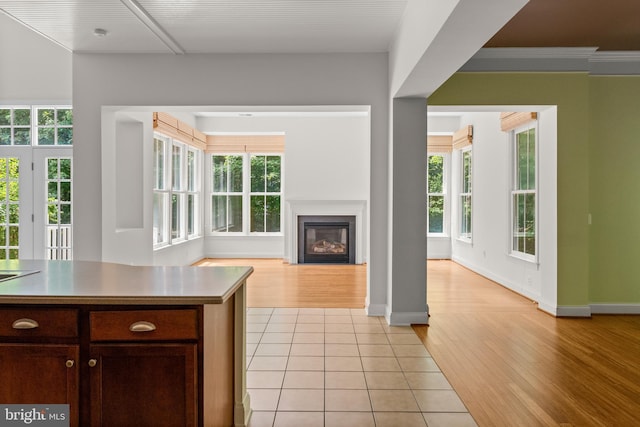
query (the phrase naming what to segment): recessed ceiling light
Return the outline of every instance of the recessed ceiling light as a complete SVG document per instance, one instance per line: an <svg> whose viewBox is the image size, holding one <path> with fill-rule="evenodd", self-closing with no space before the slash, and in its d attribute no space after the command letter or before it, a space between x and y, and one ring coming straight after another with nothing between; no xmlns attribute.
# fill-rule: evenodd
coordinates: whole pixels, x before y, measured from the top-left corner
<svg viewBox="0 0 640 427"><path fill-rule="evenodd" d="M100 37L104 37L108 34L107 30L100 28L96 28L93 33L95 36Z"/></svg>

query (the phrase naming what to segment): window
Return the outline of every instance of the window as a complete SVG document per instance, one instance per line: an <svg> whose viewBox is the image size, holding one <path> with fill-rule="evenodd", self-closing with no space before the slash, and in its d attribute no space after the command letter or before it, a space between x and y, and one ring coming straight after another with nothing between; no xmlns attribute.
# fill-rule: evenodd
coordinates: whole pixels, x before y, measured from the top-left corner
<svg viewBox="0 0 640 427"><path fill-rule="evenodd" d="M0 195L2 198L0 201L0 259L18 259L20 246L19 235L20 226L19 215L20 206L19 169L19 159L8 157L0 157Z"/></svg>
<svg viewBox="0 0 640 427"><path fill-rule="evenodd" d="M251 213L251 232L280 232L281 217L280 219L281 194L281 156L277 155L264 156L262 155L251 155L251 191L250 195Z"/></svg>
<svg viewBox="0 0 640 427"><path fill-rule="evenodd" d="M73 139L73 130L72 126L73 118L72 110L69 108L36 108L37 122L36 133L37 131L37 145L43 146L48 145L72 145Z"/></svg>
<svg viewBox="0 0 640 427"><path fill-rule="evenodd" d="M160 247L197 237L200 233L200 161L202 151L176 140L156 133L154 137L154 187L153 210L153 241L154 247Z"/></svg>
<svg viewBox="0 0 640 427"><path fill-rule="evenodd" d="M236 233L240 234L259 233L277 233L281 231L282 179L282 155L266 155L243 153L244 154L211 155L211 210L210 233Z"/></svg>
<svg viewBox="0 0 640 427"><path fill-rule="evenodd" d="M47 233L46 250L48 259L60 259L65 260L72 259L72 208L72 162L71 158L46 158L47 170Z"/></svg>
<svg viewBox="0 0 640 427"><path fill-rule="evenodd" d="M460 212L459 233L459 237L464 240L472 240L472 153L471 148L461 151L461 159L460 198Z"/></svg>
<svg viewBox="0 0 640 427"><path fill-rule="evenodd" d="M514 138L513 161L513 183L511 195L512 221L512 245L511 250L513 254L528 260L535 261L536 257L536 237L537 233L536 220L536 133L534 125L518 129L513 132Z"/></svg>
<svg viewBox="0 0 640 427"><path fill-rule="evenodd" d="M5 107L0 109L0 145L14 145L18 146L31 145L31 107Z"/></svg>
<svg viewBox="0 0 640 427"><path fill-rule="evenodd" d="M427 226L428 234L442 234L446 233L445 219L446 219L446 202L445 198L446 194L445 179L445 154L433 154L428 156L427 173L427 207L428 211L427 220Z"/></svg>

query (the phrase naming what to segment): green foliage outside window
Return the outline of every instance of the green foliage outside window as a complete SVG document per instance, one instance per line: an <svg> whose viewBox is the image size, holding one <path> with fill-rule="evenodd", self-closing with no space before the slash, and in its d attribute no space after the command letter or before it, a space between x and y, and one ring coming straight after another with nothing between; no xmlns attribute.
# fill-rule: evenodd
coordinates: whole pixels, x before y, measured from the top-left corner
<svg viewBox="0 0 640 427"><path fill-rule="evenodd" d="M428 198L428 233L440 233L444 232L444 174L444 156L440 155L430 155L428 158L428 173L427 186L429 195Z"/></svg>
<svg viewBox="0 0 640 427"><path fill-rule="evenodd" d="M19 183L19 160L16 158L0 158L0 259L17 259L19 256Z"/></svg>

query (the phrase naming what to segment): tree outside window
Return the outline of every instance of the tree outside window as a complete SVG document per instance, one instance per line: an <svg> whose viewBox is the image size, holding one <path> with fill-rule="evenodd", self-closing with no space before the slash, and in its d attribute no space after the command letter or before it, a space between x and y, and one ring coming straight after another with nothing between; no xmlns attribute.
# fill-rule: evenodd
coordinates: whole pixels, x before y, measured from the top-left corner
<svg viewBox="0 0 640 427"><path fill-rule="evenodd" d="M514 158L514 166L512 200L513 223L512 236L512 251L523 255L527 258L535 258L536 252L536 194L536 136L535 127L530 127L523 130L517 130L513 133L515 137Z"/></svg>
<svg viewBox="0 0 640 427"><path fill-rule="evenodd" d="M445 204L444 155L440 154L428 155L427 186L427 204L428 214L427 219L428 223L428 233L445 233Z"/></svg>

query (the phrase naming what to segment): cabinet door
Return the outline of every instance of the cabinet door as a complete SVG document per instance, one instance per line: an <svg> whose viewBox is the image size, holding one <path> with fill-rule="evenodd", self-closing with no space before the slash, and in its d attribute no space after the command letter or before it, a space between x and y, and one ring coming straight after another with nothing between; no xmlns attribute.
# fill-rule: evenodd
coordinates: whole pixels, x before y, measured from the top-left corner
<svg viewBox="0 0 640 427"><path fill-rule="evenodd" d="M75 345L22 344L0 344L0 402L7 404L70 404L70 426L77 426L79 413L79 380L78 369L79 347Z"/></svg>
<svg viewBox="0 0 640 427"><path fill-rule="evenodd" d="M196 344L109 344L109 345L90 345L91 419L91 426L114 427L177 427L196 426L198 421L197 387L197 357Z"/></svg>

